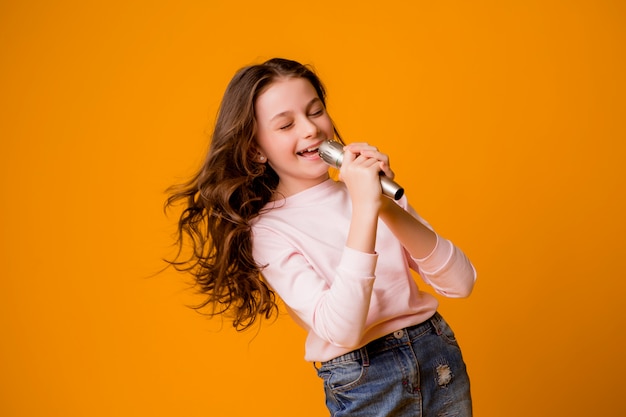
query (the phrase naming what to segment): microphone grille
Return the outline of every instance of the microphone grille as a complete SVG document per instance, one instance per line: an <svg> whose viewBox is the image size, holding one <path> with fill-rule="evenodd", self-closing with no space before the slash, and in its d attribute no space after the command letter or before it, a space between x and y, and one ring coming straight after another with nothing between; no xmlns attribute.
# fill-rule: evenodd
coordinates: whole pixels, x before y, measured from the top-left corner
<svg viewBox="0 0 626 417"><path fill-rule="evenodd" d="M336 168L342 167L341 166L343 158L343 145L336 141L332 140L327 140L322 143L319 148L318 152L322 160L328 164Z"/></svg>

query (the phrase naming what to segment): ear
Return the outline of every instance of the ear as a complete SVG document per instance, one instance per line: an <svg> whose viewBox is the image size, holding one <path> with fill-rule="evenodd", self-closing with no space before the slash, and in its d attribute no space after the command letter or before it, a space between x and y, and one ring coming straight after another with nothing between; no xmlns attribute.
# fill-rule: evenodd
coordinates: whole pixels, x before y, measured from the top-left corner
<svg viewBox="0 0 626 417"><path fill-rule="evenodd" d="M267 158L265 154L256 146L254 146L254 147L250 149L250 152L254 161L259 163L263 163L267 162Z"/></svg>

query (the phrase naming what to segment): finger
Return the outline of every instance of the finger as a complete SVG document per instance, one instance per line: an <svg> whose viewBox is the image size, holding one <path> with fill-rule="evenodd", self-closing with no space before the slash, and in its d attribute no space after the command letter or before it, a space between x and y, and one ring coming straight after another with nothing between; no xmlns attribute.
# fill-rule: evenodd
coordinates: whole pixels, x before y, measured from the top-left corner
<svg viewBox="0 0 626 417"><path fill-rule="evenodd" d="M395 174L391 169L389 165L389 164L381 162L380 167L381 171L385 174L384 175L392 179L395 177Z"/></svg>
<svg viewBox="0 0 626 417"><path fill-rule="evenodd" d="M348 150L351 152L359 154L365 152L375 152L379 150L376 147L363 142L358 142L354 143L351 143L345 146L344 150Z"/></svg>
<svg viewBox="0 0 626 417"><path fill-rule="evenodd" d="M354 155L362 156L362 157L374 160L379 164L379 168L387 177L394 178L395 174L391 169L388 155L381 152L376 147L363 142L355 142L345 146L344 150Z"/></svg>
<svg viewBox="0 0 626 417"><path fill-rule="evenodd" d="M354 161L359 154L354 152L350 148L346 147L344 147L343 158L342 164L348 164L348 165Z"/></svg>
<svg viewBox="0 0 626 417"><path fill-rule="evenodd" d="M368 150L360 153L357 159L361 159L369 161L368 165L377 165L379 171L381 171L386 176L393 179L395 175L391 168L390 169L389 159L387 155L377 151L375 152Z"/></svg>
<svg viewBox="0 0 626 417"><path fill-rule="evenodd" d="M369 158L375 159L380 162L381 168L381 170L388 170L390 165L389 158L387 154L382 153L379 151L370 150L368 149L369 150L365 150L359 154Z"/></svg>

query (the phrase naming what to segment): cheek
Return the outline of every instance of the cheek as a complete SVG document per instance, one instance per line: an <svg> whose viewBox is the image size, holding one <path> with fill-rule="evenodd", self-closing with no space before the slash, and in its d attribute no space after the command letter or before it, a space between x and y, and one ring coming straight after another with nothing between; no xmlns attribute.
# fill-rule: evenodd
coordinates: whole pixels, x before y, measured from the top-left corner
<svg viewBox="0 0 626 417"><path fill-rule="evenodd" d="M327 138L328 139L332 139L334 136L334 130L332 122L330 118L326 117L324 121L323 129L326 134Z"/></svg>
<svg viewBox="0 0 626 417"><path fill-rule="evenodd" d="M257 145L262 151L267 152L271 152L272 144L272 140L271 135L269 135L266 131L259 129L256 134L255 141Z"/></svg>

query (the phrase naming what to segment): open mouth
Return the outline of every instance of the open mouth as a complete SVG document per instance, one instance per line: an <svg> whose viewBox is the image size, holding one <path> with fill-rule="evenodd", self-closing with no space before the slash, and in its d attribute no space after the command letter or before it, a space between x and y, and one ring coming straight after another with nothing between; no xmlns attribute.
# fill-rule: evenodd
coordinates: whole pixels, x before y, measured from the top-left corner
<svg viewBox="0 0 626 417"><path fill-rule="evenodd" d="M318 153L319 145L315 145L317 146L312 147L296 152L297 155L302 156L306 156L304 157L318 155Z"/></svg>

